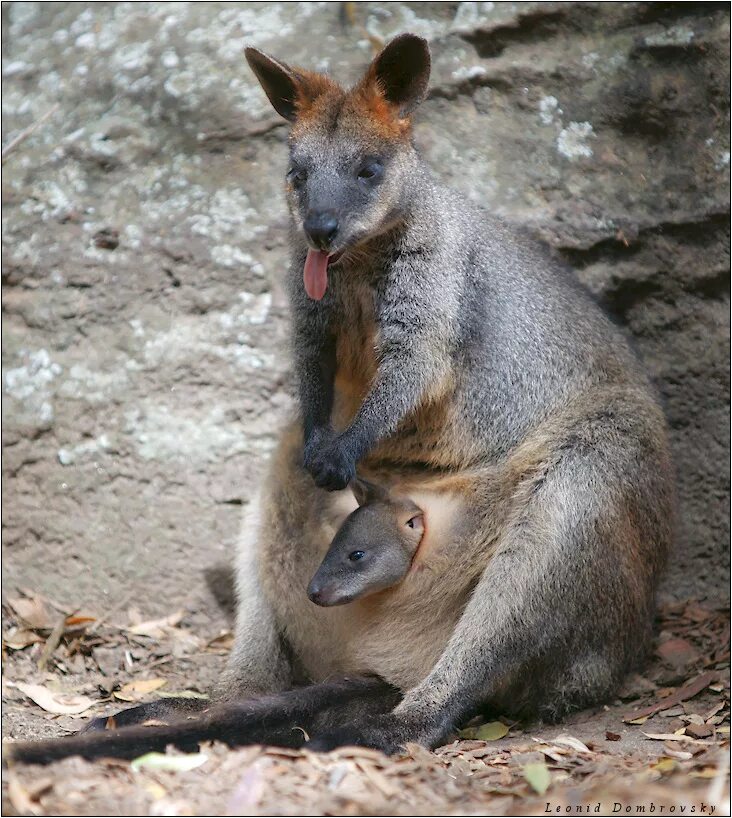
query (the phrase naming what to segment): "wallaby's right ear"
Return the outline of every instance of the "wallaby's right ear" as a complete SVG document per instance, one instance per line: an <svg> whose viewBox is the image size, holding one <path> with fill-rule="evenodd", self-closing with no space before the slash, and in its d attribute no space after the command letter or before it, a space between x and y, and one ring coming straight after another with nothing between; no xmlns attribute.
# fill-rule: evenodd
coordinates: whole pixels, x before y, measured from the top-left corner
<svg viewBox="0 0 732 818"><path fill-rule="evenodd" d="M377 501L383 501L389 499L389 494L386 489L363 479L357 477L351 481L350 486L357 502L360 507Z"/></svg>
<svg viewBox="0 0 732 818"><path fill-rule="evenodd" d="M287 65L272 58L255 48L248 46L245 50L245 57L250 67L255 74L275 110L283 117L290 121L295 121L297 116L298 82L295 74Z"/></svg>
<svg viewBox="0 0 732 818"><path fill-rule="evenodd" d="M293 68L252 47L247 47L244 52L250 67L255 74L275 110L288 121L295 122L319 96L339 87L326 75Z"/></svg>

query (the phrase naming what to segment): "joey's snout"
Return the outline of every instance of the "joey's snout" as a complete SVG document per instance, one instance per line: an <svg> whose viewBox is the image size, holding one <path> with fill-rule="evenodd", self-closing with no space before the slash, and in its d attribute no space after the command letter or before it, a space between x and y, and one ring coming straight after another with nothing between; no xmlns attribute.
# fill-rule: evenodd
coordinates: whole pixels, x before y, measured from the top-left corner
<svg viewBox="0 0 732 818"><path fill-rule="evenodd" d="M341 593L334 589L326 585L322 585L314 578L308 587L307 594L310 601L319 606L323 607L327 607L344 604L350 601L351 597Z"/></svg>
<svg viewBox="0 0 732 818"><path fill-rule="evenodd" d="M339 222L334 212L329 210L318 211L314 210L310 210L307 214L303 224L304 231L311 244L319 250L327 251L331 248L339 229Z"/></svg>

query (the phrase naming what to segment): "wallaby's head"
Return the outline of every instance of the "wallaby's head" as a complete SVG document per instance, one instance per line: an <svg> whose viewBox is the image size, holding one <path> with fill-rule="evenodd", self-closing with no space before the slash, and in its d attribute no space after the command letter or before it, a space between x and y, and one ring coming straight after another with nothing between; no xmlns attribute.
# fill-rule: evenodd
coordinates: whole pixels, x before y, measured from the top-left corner
<svg viewBox="0 0 732 818"><path fill-rule="evenodd" d="M325 75L291 67L253 48L246 48L246 58L276 111L291 123L289 168L286 177L287 200L295 227L308 249L303 274L306 293L319 301L326 292L328 264L337 264L348 251L397 225L405 210L418 162L411 140L411 114L426 95L430 69L430 53L425 39L404 33L390 42L371 63L361 81L347 91Z"/></svg>
<svg viewBox="0 0 732 818"><path fill-rule="evenodd" d="M309 584L307 592L312 602L325 607L344 604L390 587L402 580L409 570L414 555L424 535L424 520L422 510L408 498L395 495L382 488L357 478L350 484L360 506L348 516L337 532L320 566Z"/></svg>

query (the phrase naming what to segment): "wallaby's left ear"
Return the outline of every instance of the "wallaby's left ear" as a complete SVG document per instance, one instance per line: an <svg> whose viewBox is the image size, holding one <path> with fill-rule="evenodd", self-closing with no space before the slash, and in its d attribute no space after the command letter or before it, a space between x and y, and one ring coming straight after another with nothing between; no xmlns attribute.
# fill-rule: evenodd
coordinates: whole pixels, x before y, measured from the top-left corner
<svg viewBox="0 0 732 818"><path fill-rule="evenodd" d="M431 64L430 51L426 40L413 34L405 33L390 41L374 59L367 73L367 79L376 81L387 102L397 106L400 116L407 116L422 102L427 93Z"/></svg>
<svg viewBox="0 0 732 818"><path fill-rule="evenodd" d="M361 506L375 502L388 500L389 494L386 489L361 478L356 477L351 481L350 485L357 503Z"/></svg>

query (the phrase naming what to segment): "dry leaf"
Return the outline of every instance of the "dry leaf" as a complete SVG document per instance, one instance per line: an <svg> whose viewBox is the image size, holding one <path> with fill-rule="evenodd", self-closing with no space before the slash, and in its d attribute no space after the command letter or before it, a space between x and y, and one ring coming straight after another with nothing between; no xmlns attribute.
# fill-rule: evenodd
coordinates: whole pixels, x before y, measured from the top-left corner
<svg viewBox="0 0 732 818"><path fill-rule="evenodd" d="M210 699L209 695L192 690L174 691L168 691L158 690L157 695L162 698L199 699L206 700Z"/></svg>
<svg viewBox="0 0 732 818"><path fill-rule="evenodd" d="M608 731L606 731L606 740L611 741L618 741L621 739L621 735L619 734Z"/></svg>
<svg viewBox="0 0 732 818"><path fill-rule="evenodd" d="M138 771L142 769L162 771L181 772L187 772L203 765L209 759L205 753L174 755L170 755L154 752L150 752L132 761L130 765L134 771Z"/></svg>
<svg viewBox="0 0 732 818"><path fill-rule="evenodd" d="M33 631L25 629L20 629L14 628L3 637L3 642L6 647L15 650L21 650L35 643L42 642L43 638Z"/></svg>
<svg viewBox="0 0 732 818"><path fill-rule="evenodd" d="M554 743L567 746L580 752L591 753L592 751L581 741L569 735L561 735L553 739Z"/></svg>
<svg viewBox="0 0 732 818"><path fill-rule="evenodd" d="M712 672L705 672L672 695L667 702L658 702L642 710L624 717L623 721L632 724L640 724L644 723L641 719L645 720L659 711L671 708L673 705L692 698L710 685L716 675Z"/></svg>
<svg viewBox="0 0 732 818"><path fill-rule="evenodd" d="M476 729L475 738L482 741L493 741L498 740L504 737L508 734L509 730L508 726L499 721L495 721L480 726Z"/></svg>
<svg viewBox="0 0 732 818"><path fill-rule="evenodd" d="M522 773L534 791L541 795L545 794L551 783L551 775L546 765L542 762L526 764L522 768Z"/></svg>
<svg viewBox="0 0 732 818"><path fill-rule="evenodd" d="M718 772L717 768L711 767L706 767L702 769L690 772L689 774L691 777L709 779L713 779L717 776Z"/></svg>
<svg viewBox="0 0 732 818"><path fill-rule="evenodd" d="M39 596L35 595L28 598L23 597L19 597L8 599L8 603L19 618L31 629L47 629L52 627L53 625L43 600Z"/></svg>
<svg viewBox="0 0 732 818"><path fill-rule="evenodd" d="M672 772L678 767L677 763L674 759L666 757L661 757L656 763L652 765L651 769L655 770L660 773L665 774Z"/></svg>
<svg viewBox="0 0 732 818"><path fill-rule="evenodd" d="M671 734L666 733L660 734L649 734L644 732L643 735L652 740L667 741L684 741L689 743L698 744L709 746L709 743L697 740L685 735Z"/></svg>
<svg viewBox="0 0 732 818"><path fill-rule="evenodd" d="M137 635L146 636L156 639L164 638L167 634L168 629L175 627L183 618L185 611L181 610L173 614L163 618L155 620L150 620L136 624L125 629L128 632Z"/></svg>
<svg viewBox="0 0 732 818"><path fill-rule="evenodd" d="M147 694L160 688L167 683L165 679L157 678L143 680L136 680L124 685L117 691L113 691L113 696L121 701L134 702L140 700Z"/></svg>
<svg viewBox="0 0 732 818"><path fill-rule="evenodd" d="M82 713L94 705L95 701L84 696L55 692L42 685L34 684L26 684L17 682L13 685L46 711L58 715L72 715Z"/></svg>

